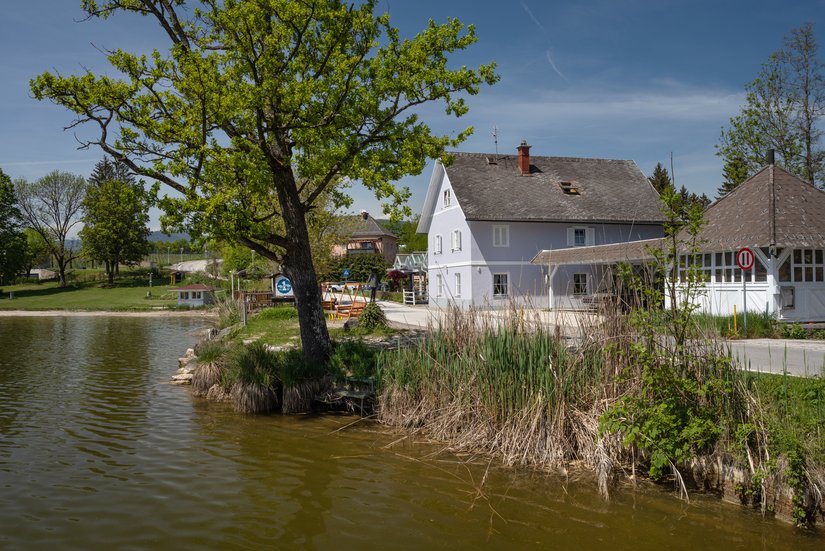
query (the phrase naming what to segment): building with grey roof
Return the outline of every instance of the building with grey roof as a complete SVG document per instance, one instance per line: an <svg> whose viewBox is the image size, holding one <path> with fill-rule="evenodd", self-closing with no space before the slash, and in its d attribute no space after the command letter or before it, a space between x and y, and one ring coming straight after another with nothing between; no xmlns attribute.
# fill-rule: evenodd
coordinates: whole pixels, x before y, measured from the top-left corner
<svg viewBox="0 0 825 551"><path fill-rule="evenodd" d="M702 311L718 315L731 315L735 311L766 312L783 321L825 321L825 193L809 183L770 163L724 197L709 206L704 213L705 223L696 239L701 253L692 258L683 253L678 260L679 279L684 279L687 265L695 266L703 276L704 282L697 300ZM534 263L552 270L564 267L571 269L581 265L609 265L621 262L646 262L653 259L652 250L667 248L661 239L645 242L585 247L577 250L545 250L535 256ZM752 252L754 266L745 272L737 266L736 253L745 248ZM677 239L683 243L689 240L684 229Z"/></svg>
<svg viewBox="0 0 825 551"><path fill-rule="evenodd" d="M441 306L451 302L460 306L503 307L513 302L546 307L579 307L584 297L597 291L602 277L602 267L579 266L559 269L550 280L547 268L530 262L541 250L553 250L655 238L663 236L661 206L658 194L634 161L561 157L530 156L530 146L523 142L515 155L453 153L447 162L437 162L432 174L418 229L429 236L428 260L430 302Z"/></svg>

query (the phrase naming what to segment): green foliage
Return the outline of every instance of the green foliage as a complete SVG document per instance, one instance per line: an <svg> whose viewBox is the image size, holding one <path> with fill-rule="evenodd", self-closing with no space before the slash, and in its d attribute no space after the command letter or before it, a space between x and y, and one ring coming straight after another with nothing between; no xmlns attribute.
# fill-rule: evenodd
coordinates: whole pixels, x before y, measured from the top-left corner
<svg viewBox="0 0 825 551"><path fill-rule="evenodd" d="M673 185L669 174L666 168L663 167L661 163L658 163L654 169L652 174L648 179L655 190L661 194L665 188L672 187Z"/></svg>
<svg viewBox="0 0 825 551"><path fill-rule="evenodd" d="M26 264L26 242L22 226L21 214L16 205L16 198L14 186L10 178L0 169L0 285L14 280Z"/></svg>
<svg viewBox="0 0 825 551"><path fill-rule="evenodd" d="M736 319L735 332L733 316L717 316L701 313L695 315L697 326L711 335L726 338L732 337L739 338L775 338L778 334L776 322L770 314L763 312L747 312L747 332L745 332L745 315L741 313L737 314Z"/></svg>
<svg viewBox="0 0 825 551"><path fill-rule="evenodd" d="M262 321L267 320L296 320L298 317L298 313L294 306L290 305L279 305L268 308L266 308L257 314L257 319Z"/></svg>
<svg viewBox="0 0 825 551"><path fill-rule="evenodd" d="M366 282L374 269L382 278L390 266L381 253L371 253L369 254L356 254L333 259L330 263L328 272L319 273L320 281L343 281L343 271L346 267L351 271L348 281L361 282Z"/></svg>
<svg viewBox="0 0 825 551"><path fill-rule="evenodd" d="M86 180L80 176L64 172L54 171L33 183L29 183L22 179L15 182L15 189L22 218L25 224L39 234L56 262L60 286L66 286L66 269L78 255L76 251L67 246L68 236L81 221L82 202L86 192Z"/></svg>
<svg viewBox="0 0 825 551"><path fill-rule="evenodd" d="M398 237L398 243L399 251L406 253L426 251L428 246L428 239L426 234L420 234L416 232L420 218L419 213L409 220L405 220L396 222L391 221L386 224L387 229Z"/></svg>
<svg viewBox="0 0 825 551"><path fill-rule="evenodd" d="M780 325L783 338L790 339L805 339L807 336L807 331L803 328L801 324L797 323L788 323Z"/></svg>
<svg viewBox="0 0 825 551"><path fill-rule="evenodd" d="M142 183L134 181L134 177L122 162L113 162L105 159L97 163L82 203L84 227L79 234L83 244L82 252L87 258L104 263L109 282L113 282L115 273L121 264L134 264L139 262L149 253L148 229L150 199L144 191Z"/></svg>
<svg viewBox="0 0 825 551"><path fill-rule="evenodd" d="M388 321L383 311L376 302L369 302L359 317L359 321L358 326L369 332L388 327Z"/></svg>
<svg viewBox="0 0 825 551"><path fill-rule="evenodd" d="M727 129L723 129L716 153L725 160L725 182L719 191L727 193L744 180L743 175L752 174L766 164L764 155L769 148L775 150L778 164L809 181L822 183L825 154L820 143L821 133L819 126L825 107L825 80L812 25L809 23L791 31L782 49L772 54L755 79L745 86L746 102L739 114L730 119Z"/></svg>
<svg viewBox="0 0 825 551"><path fill-rule="evenodd" d="M361 378L374 377L376 374L377 362L379 354L377 350L360 340L347 340L335 344L331 358L331 366L334 372L339 378L349 376Z"/></svg>
<svg viewBox="0 0 825 551"><path fill-rule="evenodd" d="M421 173L429 159L437 158L466 139L472 128L440 136L420 119L420 105L441 103L447 116L459 117L467 112L466 97L499 80L492 64L470 68L450 58L476 42L475 28L450 17L443 25L430 21L420 33L407 39L390 22L389 14L378 15L379 0L366 0L354 4L340 0L307 3L283 0L207 2L165 1L162 9L147 10L143 2L112 0L85 0L83 6L90 17L104 18L123 12L153 17L169 41L148 55L134 54L113 47L107 57L113 69L104 76L86 72L76 77L45 72L30 82L33 96L63 105L77 116L76 124L89 123L101 133L87 142L124 161L132 171L178 191L160 200L165 223L173 228L184 224L196 234L241 243L282 264L297 293L304 350L312 361L326 361L330 345L318 294L307 218L348 180L358 180L386 204L386 210L409 214L409 190L393 184L406 175Z"/></svg>

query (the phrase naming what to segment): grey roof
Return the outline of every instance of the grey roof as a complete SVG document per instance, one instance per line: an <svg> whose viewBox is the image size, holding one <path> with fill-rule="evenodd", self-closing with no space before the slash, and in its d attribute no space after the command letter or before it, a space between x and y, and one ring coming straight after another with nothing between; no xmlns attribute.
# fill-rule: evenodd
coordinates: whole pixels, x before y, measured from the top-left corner
<svg viewBox="0 0 825 551"><path fill-rule="evenodd" d="M368 213L366 219L360 215L347 215L339 217L339 227L342 234L350 236L352 239L375 238L385 236L396 237L387 230L370 215Z"/></svg>
<svg viewBox="0 0 825 551"><path fill-rule="evenodd" d="M658 194L638 167L633 161L561 157L530 156L530 176L522 175L518 169L516 156L468 153L450 153L454 160L445 168L457 201L468 220L513 221L531 221L600 222L657 224L664 221ZM561 187L561 182L569 182L580 191L579 195L566 194Z"/></svg>
<svg viewBox="0 0 825 551"><path fill-rule="evenodd" d="M704 250L733 250L744 246L764 247L768 246L806 248L825 248L825 193L807 182L774 165L768 165L724 197L708 207L705 213L706 224L699 236Z"/></svg>
<svg viewBox="0 0 825 551"><path fill-rule="evenodd" d="M768 165L725 196L708 207L704 213L705 223L698 237L699 246L702 251L736 250L742 247L825 248L825 192L774 165ZM599 264L651 260L650 249L667 247L663 237L659 239L595 246L542 251L532 260L534 264L564 265L569 264ZM683 233L677 239L682 243L688 242L688 236Z"/></svg>
<svg viewBox="0 0 825 551"><path fill-rule="evenodd" d="M666 246L665 238L649 239L594 246L576 247L551 250L543 250L536 255L531 262L535 264L550 265L588 265L611 264L623 262L629 263L653 260L654 256L651 252L656 249L661 249Z"/></svg>

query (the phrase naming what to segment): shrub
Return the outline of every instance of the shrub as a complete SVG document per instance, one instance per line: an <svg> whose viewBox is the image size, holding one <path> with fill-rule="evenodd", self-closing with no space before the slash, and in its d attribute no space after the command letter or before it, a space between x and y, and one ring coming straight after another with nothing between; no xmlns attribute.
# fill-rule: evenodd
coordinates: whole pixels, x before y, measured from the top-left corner
<svg viewBox="0 0 825 551"><path fill-rule="evenodd" d="M193 373L192 380L193 393L197 396L206 396L210 388L220 382L222 365L221 364L223 357L226 352L226 348L222 343L214 341L207 341L199 344L196 348L198 363L197 367Z"/></svg>
<svg viewBox="0 0 825 551"><path fill-rule="evenodd" d="M333 354L330 360L331 366L335 375L339 377L352 376L361 378L372 377L376 374L376 363L378 355L377 351L369 346L361 340L349 340L335 344Z"/></svg>
<svg viewBox="0 0 825 551"><path fill-rule="evenodd" d="M369 302L359 317L359 327L360 327L369 332L373 331L380 328L385 328L389 325L387 319L382 309L374 302Z"/></svg>
<svg viewBox="0 0 825 551"><path fill-rule="evenodd" d="M789 324L782 325L781 329L783 337L789 339L805 339L807 335L807 331L803 328L801 324L797 323L791 323Z"/></svg>

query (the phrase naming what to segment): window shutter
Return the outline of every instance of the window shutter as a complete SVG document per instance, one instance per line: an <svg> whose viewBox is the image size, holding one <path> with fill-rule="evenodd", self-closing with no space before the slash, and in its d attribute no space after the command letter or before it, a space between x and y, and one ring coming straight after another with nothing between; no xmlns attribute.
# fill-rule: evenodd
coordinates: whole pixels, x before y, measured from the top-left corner
<svg viewBox="0 0 825 551"><path fill-rule="evenodd" d="M595 229L591 227L587 227L589 228L586 228L586 244L589 246L595 245Z"/></svg>
<svg viewBox="0 0 825 551"><path fill-rule="evenodd" d="M567 229L567 247L571 247L575 245L575 229L571 227Z"/></svg>
<svg viewBox="0 0 825 551"><path fill-rule="evenodd" d="M456 250L461 250L462 248L461 236L461 232L457 230L456 231Z"/></svg>

